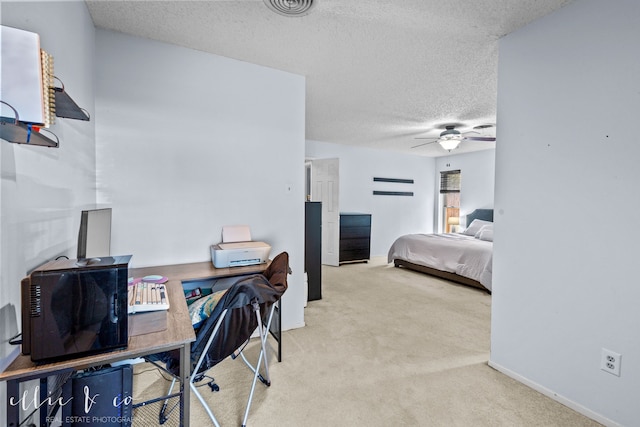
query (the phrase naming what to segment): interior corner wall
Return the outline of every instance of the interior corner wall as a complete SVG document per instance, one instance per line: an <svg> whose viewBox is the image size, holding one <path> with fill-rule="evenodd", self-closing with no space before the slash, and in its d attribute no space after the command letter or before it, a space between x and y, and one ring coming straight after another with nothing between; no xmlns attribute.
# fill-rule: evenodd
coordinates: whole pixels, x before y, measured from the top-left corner
<svg viewBox="0 0 640 427"><path fill-rule="evenodd" d="M49 128L60 140L60 148L35 147L13 144L0 139L0 237L0 363L19 348L8 345L6 338L20 332L20 280L34 268L60 255L75 256L81 209L95 205L95 167L93 65L94 27L84 2L15 2L1 1L0 6L0 22L5 25L40 34L41 47L54 57L55 75L62 80L67 91L77 104L88 111L93 119L89 122L60 118ZM4 381L0 385L0 404L6 403Z"/></svg>
<svg viewBox="0 0 640 427"><path fill-rule="evenodd" d="M386 256L392 243L401 235L411 233L433 233L434 191L435 162L433 158L319 141L306 140L306 158L339 158L339 206L340 211L368 213L372 215L371 236L371 256ZM415 180L413 184L374 182L373 177L411 179ZM387 191L413 192L413 196L372 195L374 190Z"/></svg>
<svg viewBox="0 0 640 427"><path fill-rule="evenodd" d="M305 81L304 77L207 53L105 30L96 30L96 43L97 175L98 203L113 208L112 251L122 254L133 254L131 265L135 267L203 261L211 261L210 246L220 242L222 226L244 224L250 225L253 240L268 242L272 247L271 256L287 250L293 274L289 278L289 288L283 297L283 329L304 326L304 177Z"/></svg>
<svg viewBox="0 0 640 427"><path fill-rule="evenodd" d="M491 365L606 425L638 425L640 418L640 341L638 337L640 289L634 268L638 262L639 228L635 226L633 213L640 211L637 184L640 180L640 145L632 133L640 113L640 59L638 52L640 3L635 0L604 2L597 0L576 0L561 9L501 39L498 82L498 145L496 149L496 188L492 310ZM620 377L600 370L602 348L622 354Z"/></svg>
<svg viewBox="0 0 640 427"><path fill-rule="evenodd" d="M495 165L495 149L474 152L450 155L436 158L435 185L435 205L438 206L439 189L440 181L440 172L452 170L461 170L460 213L462 218L476 209L490 209L494 207ZM469 224L460 223L464 226Z"/></svg>

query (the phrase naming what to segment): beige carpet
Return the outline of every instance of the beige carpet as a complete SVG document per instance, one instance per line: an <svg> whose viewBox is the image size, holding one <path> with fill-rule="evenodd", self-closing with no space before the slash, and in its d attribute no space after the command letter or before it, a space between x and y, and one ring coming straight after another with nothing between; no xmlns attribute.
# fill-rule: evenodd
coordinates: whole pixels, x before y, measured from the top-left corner
<svg viewBox="0 0 640 427"><path fill-rule="evenodd" d="M365 264L351 264L338 267L323 267L322 300L310 302L305 310L306 327L285 332L283 339L283 361L279 364L273 356L269 365L273 383L269 389L258 383L248 422L252 426L589 426L600 425L487 366L489 356L491 296L481 291L389 265L380 256ZM207 386L200 389L223 426L240 426L253 373L239 360L228 359L210 370L222 390L212 394ZM136 397L148 396L169 384L153 365L136 365ZM197 426L212 424L193 393L191 399L191 424ZM156 404L134 414L134 426L157 421Z"/></svg>

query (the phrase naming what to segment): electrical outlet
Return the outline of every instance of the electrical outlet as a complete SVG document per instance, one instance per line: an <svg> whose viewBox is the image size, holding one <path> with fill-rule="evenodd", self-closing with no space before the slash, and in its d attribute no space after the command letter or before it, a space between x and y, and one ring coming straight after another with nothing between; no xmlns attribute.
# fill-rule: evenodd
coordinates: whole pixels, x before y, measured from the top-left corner
<svg viewBox="0 0 640 427"><path fill-rule="evenodd" d="M621 354L612 351L604 348L602 348L601 363L601 370L605 371L617 376L620 376L621 358Z"/></svg>

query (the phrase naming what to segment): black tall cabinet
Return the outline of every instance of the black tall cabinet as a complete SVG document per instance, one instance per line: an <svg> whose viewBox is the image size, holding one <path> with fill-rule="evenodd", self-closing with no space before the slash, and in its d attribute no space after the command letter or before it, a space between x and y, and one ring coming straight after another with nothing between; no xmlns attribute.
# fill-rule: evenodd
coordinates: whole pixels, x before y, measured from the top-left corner
<svg viewBox="0 0 640 427"><path fill-rule="evenodd" d="M321 230L322 210L322 206L321 202L305 202L305 270L307 274L308 290L308 301L318 300L321 299L321 249L322 235Z"/></svg>

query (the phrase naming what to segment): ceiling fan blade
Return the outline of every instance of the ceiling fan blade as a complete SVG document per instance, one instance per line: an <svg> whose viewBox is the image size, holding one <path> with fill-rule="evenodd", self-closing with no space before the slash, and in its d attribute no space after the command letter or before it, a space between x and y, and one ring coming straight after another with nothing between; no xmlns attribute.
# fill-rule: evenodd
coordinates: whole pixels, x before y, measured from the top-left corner
<svg viewBox="0 0 640 427"><path fill-rule="evenodd" d="M465 137L466 140L483 141L494 141L497 139L494 137Z"/></svg>
<svg viewBox="0 0 640 427"><path fill-rule="evenodd" d="M416 145L411 147L411 148L415 148L430 144L437 142L437 140L435 140L433 141L427 142ZM418 139L422 139L420 138L415 138Z"/></svg>

